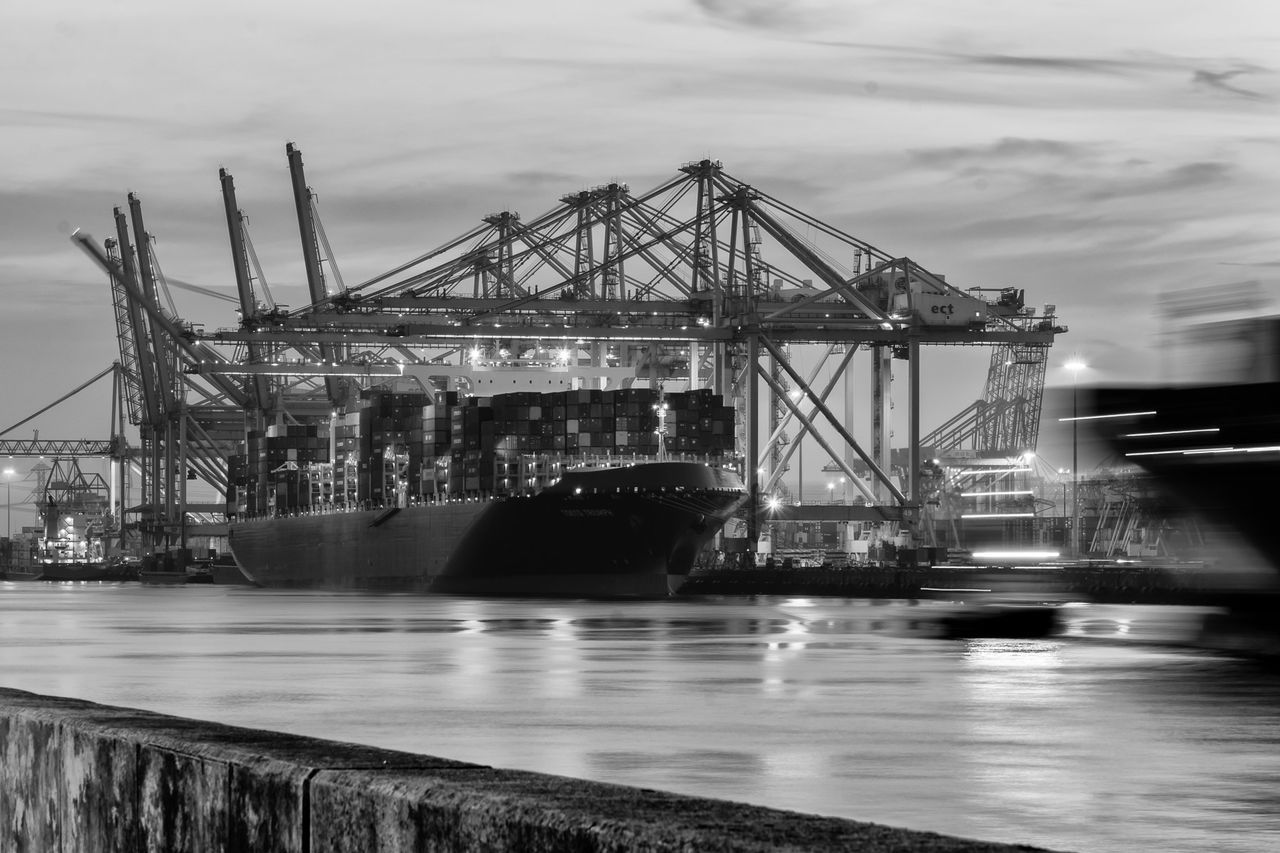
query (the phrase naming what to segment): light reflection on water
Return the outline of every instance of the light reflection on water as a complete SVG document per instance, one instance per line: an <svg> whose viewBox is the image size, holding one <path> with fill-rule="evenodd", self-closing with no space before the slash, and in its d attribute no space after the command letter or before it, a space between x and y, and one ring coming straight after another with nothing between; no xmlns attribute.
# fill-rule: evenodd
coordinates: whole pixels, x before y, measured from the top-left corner
<svg viewBox="0 0 1280 853"><path fill-rule="evenodd" d="M1186 608L1074 607L1064 635L1047 640L940 641L927 637L939 605L785 598L623 603L498 600L125 585L0 583L0 685L14 688L512 767L745 801L978 838L1074 850L1280 850L1280 817L1272 805L1280 776L1280 678L1253 665L1166 644L1190 637L1198 612Z"/></svg>

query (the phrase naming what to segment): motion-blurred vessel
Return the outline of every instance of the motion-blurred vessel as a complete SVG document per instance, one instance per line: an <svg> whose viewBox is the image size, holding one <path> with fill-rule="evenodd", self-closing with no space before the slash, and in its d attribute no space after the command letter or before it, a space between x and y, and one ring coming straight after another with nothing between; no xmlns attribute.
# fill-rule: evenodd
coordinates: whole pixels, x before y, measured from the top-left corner
<svg viewBox="0 0 1280 853"><path fill-rule="evenodd" d="M1280 571L1280 538L1274 508L1266 498L1280 474L1280 382L1262 382L1215 385L1103 388L1092 391L1097 430L1124 459L1147 470L1178 501L1216 525L1234 532Z"/></svg>
<svg viewBox="0 0 1280 853"><path fill-rule="evenodd" d="M1255 317L1194 325L1183 334L1185 373L1196 378L1185 384L1092 389L1088 416L1094 429L1123 459L1146 470L1179 506L1246 545L1266 563L1259 566L1247 556L1235 553L1200 574L1201 602L1227 608L1206 621L1202 644L1217 648L1274 656L1280 653L1280 535L1272 502L1267 498L1280 472L1280 317Z"/></svg>

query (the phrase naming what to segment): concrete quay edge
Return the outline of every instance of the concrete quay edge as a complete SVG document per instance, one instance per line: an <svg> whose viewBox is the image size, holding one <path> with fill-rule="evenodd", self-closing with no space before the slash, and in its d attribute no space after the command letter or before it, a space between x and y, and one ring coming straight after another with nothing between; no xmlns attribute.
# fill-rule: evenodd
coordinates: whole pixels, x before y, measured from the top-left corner
<svg viewBox="0 0 1280 853"><path fill-rule="evenodd" d="M159 851L445 851L502 850L630 853L634 851L865 851L869 853L1005 853L1043 849L994 843L639 788L487 766L384 749L233 726L0 688L0 852L132 850Z"/></svg>

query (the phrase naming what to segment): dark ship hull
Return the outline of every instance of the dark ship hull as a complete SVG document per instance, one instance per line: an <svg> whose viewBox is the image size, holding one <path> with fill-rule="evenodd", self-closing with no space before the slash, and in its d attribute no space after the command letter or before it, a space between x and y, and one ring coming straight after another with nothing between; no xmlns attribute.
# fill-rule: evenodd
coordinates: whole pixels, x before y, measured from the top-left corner
<svg viewBox="0 0 1280 853"><path fill-rule="evenodd" d="M730 471L690 462L651 462L624 467L570 470L557 482L532 495L512 495L485 500L469 499L367 510L308 514L231 523L229 544L243 572L255 584L272 587L399 590L478 595L601 597L664 597L679 590L700 551L747 498L739 477Z"/></svg>
<svg viewBox="0 0 1280 853"><path fill-rule="evenodd" d="M106 562L102 560L90 560L88 561L54 562L45 562L42 567L41 579L48 581L99 581L109 578L109 570Z"/></svg>

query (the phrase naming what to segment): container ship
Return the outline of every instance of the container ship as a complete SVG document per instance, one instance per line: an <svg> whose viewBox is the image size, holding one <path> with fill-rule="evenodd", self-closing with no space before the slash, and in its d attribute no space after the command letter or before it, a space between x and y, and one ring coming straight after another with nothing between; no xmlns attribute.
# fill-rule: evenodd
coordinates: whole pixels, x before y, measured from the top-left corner
<svg viewBox="0 0 1280 853"><path fill-rule="evenodd" d="M261 586L392 590L527 596L663 597L679 590L698 556L747 500L733 448L733 409L707 389L663 395L652 388L509 393L460 399L455 391L398 393L381 388L362 391L358 410L335 415L328 424L280 426L249 435L245 455L231 459L232 491L228 498L229 546L244 575Z"/></svg>

